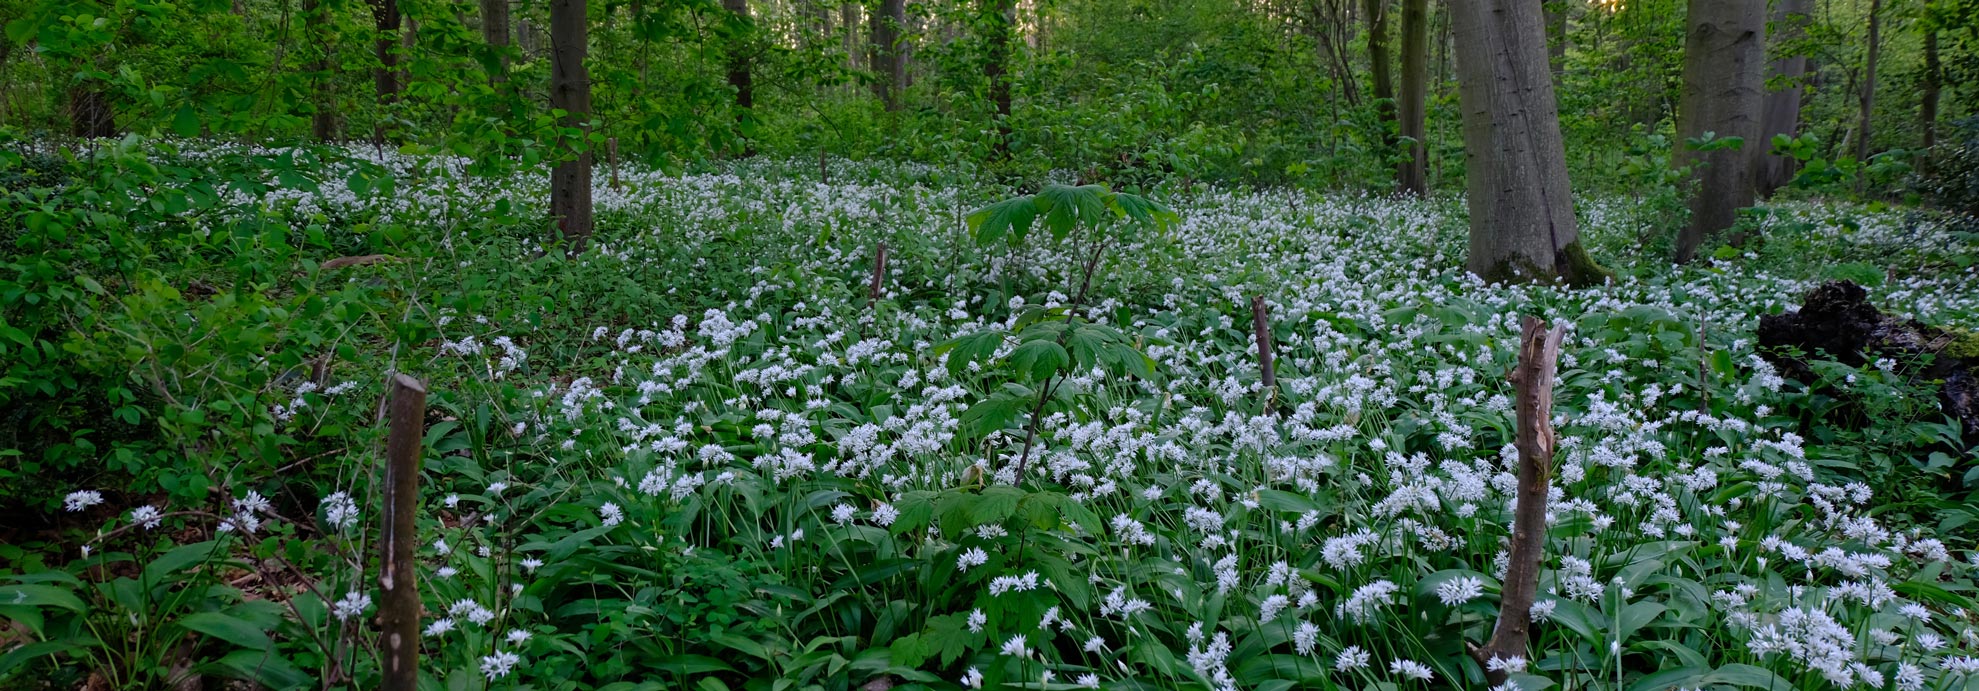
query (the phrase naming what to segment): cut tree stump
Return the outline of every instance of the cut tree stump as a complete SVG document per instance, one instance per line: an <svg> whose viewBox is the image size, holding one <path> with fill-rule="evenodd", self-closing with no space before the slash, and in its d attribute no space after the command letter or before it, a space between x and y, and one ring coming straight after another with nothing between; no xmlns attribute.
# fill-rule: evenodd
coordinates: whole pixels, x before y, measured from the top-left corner
<svg viewBox="0 0 1979 691"><path fill-rule="evenodd" d="M1760 354L1784 376L1805 383L1819 380L1804 357L1823 357L1858 368L1877 358L1893 358L1912 382L1937 382L1942 410L1959 420L1966 445L1979 444L1979 335L1954 331L1883 313L1867 300L1867 291L1850 281L1831 281L1809 291L1799 312L1761 316L1757 331Z"/></svg>

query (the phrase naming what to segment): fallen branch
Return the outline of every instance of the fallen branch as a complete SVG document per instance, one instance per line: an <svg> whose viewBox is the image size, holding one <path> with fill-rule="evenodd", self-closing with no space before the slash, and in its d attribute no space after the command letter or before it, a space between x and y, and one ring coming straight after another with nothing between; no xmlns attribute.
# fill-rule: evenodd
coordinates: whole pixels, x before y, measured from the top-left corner
<svg viewBox="0 0 1979 691"><path fill-rule="evenodd" d="M1544 555L1546 529L1545 520L1550 474L1556 439L1550 423L1554 382L1564 326L1547 329L1545 321L1529 316L1523 318L1518 362L1511 377L1516 389L1516 446L1519 458L1519 481L1508 567L1501 594L1499 614L1492 636L1483 646L1470 645L1469 653L1485 670L1491 686L1503 685L1509 675L1508 663L1515 658L1525 659L1530 636L1531 611L1536 595L1540 565Z"/></svg>
<svg viewBox="0 0 1979 691"><path fill-rule="evenodd" d="M327 271L350 266L360 266L387 261L394 260L394 256L381 254L340 257L326 261L320 265L319 270Z"/></svg>

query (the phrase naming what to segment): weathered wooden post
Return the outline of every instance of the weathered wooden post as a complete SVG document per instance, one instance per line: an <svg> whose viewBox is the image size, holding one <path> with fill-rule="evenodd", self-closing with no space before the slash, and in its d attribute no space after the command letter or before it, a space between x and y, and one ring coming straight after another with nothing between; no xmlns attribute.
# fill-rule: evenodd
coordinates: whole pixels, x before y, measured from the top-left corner
<svg viewBox="0 0 1979 691"><path fill-rule="evenodd" d="M1255 337L1257 341L1262 383L1267 392L1275 401L1275 372L1272 337L1268 314L1268 308L1262 295L1252 297L1251 304L1253 315Z"/></svg>
<svg viewBox="0 0 1979 691"><path fill-rule="evenodd" d="M883 241L877 245L869 288L869 302L876 302L882 294L883 284L888 256L887 244Z"/></svg>
<svg viewBox="0 0 1979 691"><path fill-rule="evenodd" d="M612 189L616 190L620 189L620 181L618 169L618 147L616 137L607 138L607 150L611 176L610 185Z"/></svg>
<svg viewBox="0 0 1979 691"><path fill-rule="evenodd" d="M1518 491L1507 572L1503 584L1498 618L1491 638L1482 646L1470 645L1470 654L1485 671L1491 686L1504 684L1509 674L1502 665L1492 670L1491 661L1526 657L1531 625L1530 611L1536 597L1540 565L1544 555L1546 531L1545 518L1551 469L1556 440L1550 417L1558 358L1565 329L1563 325L1548 330L1545 321L1528 315L1523 318L1518 361L1511 377L1515 387L1516 432L1514 441L1519 455Z"/></svg>
<svg viewBox="0 0 1979 691"><path fill-rule="evenodd" d="M388 388L390 406L382 519L380 582L382 592L380 645L383 679L380 688L384 691L415 691L417 686L420 603L417 591L414 549L417 542L415 519L424 428L426 389L420 381L403 374L394 374Z"/></svg>

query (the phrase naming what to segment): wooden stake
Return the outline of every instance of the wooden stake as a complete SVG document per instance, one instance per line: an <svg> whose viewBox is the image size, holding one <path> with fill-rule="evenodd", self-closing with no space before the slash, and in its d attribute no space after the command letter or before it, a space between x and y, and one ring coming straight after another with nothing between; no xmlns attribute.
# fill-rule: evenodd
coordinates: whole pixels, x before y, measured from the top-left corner
<svg viewBox="0 0 1979 691"><path fill-rule="evenodd" d="M415 517L424 429L426 389L420 381L403 374L394 374L389 385L390 407L382 520L380 583L382 589L380 650L383 675L380 686L383 691L415 691L417 687L420 602L417 592L414 550L417 541Z"/></svg>
<svg viewBox="0 0 1979 691"><path fill-rule="evenodd" d="M1491 659L1526 658L1531 626L1530 612L1535 599L1546 534L1545 518L1550 474L1556 439L1550 420L1554 382L1564 327L1546 328L1546 322L1529 315L1523 319L1518 362L1511 378L1516 388L1516 446L1520 460L1519 485L1508 568L1504 580L1498 619L1490 640L1483 646L1469 645L1469 653L1485 670L1491 686L1504 684L1509 674L1504 669L1490 671Z"/></svg>
<svg viewBox="0 0 1979 691"><path fill-rule="evenodd" d="M612 189L616 190L620 189L620 181L618 169L618 149L616 137L612 137L607 139L607 150L611 176L610 185Z"/></svg>
<svg viewBox="0 0 1979 691"><path fill-rule="evenodd" d="M1251 304L1253 315L1255 337L1257 341L1262 383L1275 401L1275 372L1272 335L1269 322L1268 309L1263 297L1261 295L1252 297Z"/></svg>
<svg viewBox="0 0 1979 691"><path fill-rule="evenodd" d="M888 256L887 244L882 241L877 246L869 289L869 301L876 302L881 295Z"/></svg>

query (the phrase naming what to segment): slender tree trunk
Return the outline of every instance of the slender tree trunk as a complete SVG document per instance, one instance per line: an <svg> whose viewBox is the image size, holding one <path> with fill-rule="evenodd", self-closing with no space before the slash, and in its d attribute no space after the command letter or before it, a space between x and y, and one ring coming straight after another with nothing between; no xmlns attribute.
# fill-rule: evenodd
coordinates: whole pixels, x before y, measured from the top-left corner
<svg viewBox="0 0 1979 691"><path fill-rule="evenodd" d="M586 138L589 132L590 82L585 60L588 54L588 26L585 0L550 0L551 84L551 108L566 112L561 125L568 128L578 128ZM558 164L552 173L551 210L569 252L575 254L583 251L592 232L592 154L586 139L568 142L577 152Z"/></svg>
<svg viewBox="0 0 1979 691"><path fill-rule="evenodd" d="M741 143L741 156L746 157L755 155L753 145L742 131L744 121L752 117L754 98L752 70L749 53L749 36L754 33L752 29L738 31L728 46L727 82L735 91L734 101L736 126L735 139ZM743 26L753 26L748 0L723 0L724 7L733 15L733 20Z"/></svg>
<svg viewBox="0 0 1979 691"><path fill-rule="evenodd" d="M73 135L80 138L116 137L118 133L114 113L108 94L100 87L93 85L77 85L70 88L68 106Z"/></svg>
<svg viewBox="0 0 1979 691"><path fill-rule="evenodd" d="M1605 270L1589 260L1579 242L1554 92L1547 71L1541 7L1531 0L1468 0L1448 5L1454 32L1466 160L1468 204L1471 225L1468 269L1489 281L1527 281L1560 278L1574 284L1596 284L1606 280Z"/></svg>
<svg viewBox="0 0 1979 691"><path fill-rule="evenodd" d="M1547 51L1549 70L1557 93L1561 85L1564 73L1564 61L1568 40L1568 9L1565 5L1565 0L1544 0L1543 4L1546 27Z"/></svg>
<svg viewBox="0 0 1979 691"><path fill-rule="evenodd" d="M989 84L990 98L995 111L997 133L994 152L998 160L1009 158L1009 141L1011 133L1010 118L1012 106L1011 87L1007 71L1012 37L1013 12L1015 0L982 0L984 12L988 13L986 24L988 53L983 72Z"/></svg>
<svg viewBox="0 0 1979 691"><path fill-rule="evenodd" d="M1681 148L1673 158L1674 165L1690 167L1694 186L1689 195L1690 220L1677 238L1675 259L1680 263L1692 261L1705 241L1734 225L1738 210L1753 205L1756 191L1752 164L1759 146L1759 118L1764 92L1766 0L1689 0L1682 93L1678 116L1679 142L1712 134L1718 139L1737 137L1745 140L1741 146L1704 152ZM1730 241L1739 245L1744 238L1734 237Z"/></svg>
<svg viewBox="0 0 1979 691"><path fill-rule="evenodd" d="M378 106L373 138L375 143L383 143L387 138L387 121L391 106L397 102L400 90L398 64L399 53L394 48L401 28L402 18L396 0L370 0L376 31L374 47L378 64L374 69L374 80Z"/></svg>
<svg viewBox="0 0 1979 691"><path fill-rule="evenodd" d="M321 0L302 0L302 9L306 35L317 44L318 56L308 66L311 96L311 136L314 141L326 142L336 138L336 115L334 102L335 68L331 53L336 42L328 14L329 10Z"/></svg>
<svg viewBox="0 0 1979 691"><path fill-rule="evenodd" d="M1921 155L1919 159L1919 172L1929 175L1932 170L1937 137L1936 129L1943 78L1941 59L1939 54L1938 31L1935 17L1931 16L1933 5L1927 2L1925 19L1920 22L1920 29L1923 33L1923 53L1924 65L1920 92L1919 121Z"/></svg>
<svg viewBox="0 0 1979 691"><path fill-rule="evenodd" d="M870 63L877 76L872 86L876 98L881 101L886 111L893 112L900 109L899 93L904 87L904 54L902 44L902 30L906 22L904 0L881 0L877 11L870 16Z"/></svg>
<svg viewBox="0 0 1979 691"><path fill-rule="evenodd" d="M840 6L840 23L842 31L842 42L846 57L847 68L855 70L860 68L861 64L857 42L857 36L859 24L859 4L851 2L843 2Z"/></svg>
<svg viewBox="0 0 1979 691"><path fill-rule="evenodd" d="M1381 128L1380 139L1384 144L1384 158L1394 152L1396 109L1389 43L1387 0L1364 0L1363 5L1368 36L1367 43L1370 59L1371 85Z"/></svg>
<svg viewBox="0 0 1979 691"><path fill-rule="evenodd" d="M482 33L485 43L496 52L496 64L494 70L489 76L490 82L496 84L506 82L509 65L510 29L510 11L509 0L479 0L482 14Z"/></svg>
<svg viewBox="0 0 1979 691"><path fill-rule="evenodd" d="M1772 21L1774 32L1772 39L1775 46L1787 46L1790 51L1769 65L1768 86L1778 89L1766 92L1762 109L1759 141L1755 142L1758 165L1755 177L1758 195L1768 196L1790 183L1795 173L1796 163L1791 157L1771 155L1770 140L1777 135L1796 136L1799 128L1799 115L1805 91L1804 77L1807 73L1808 57L1797 45L1805 38L1805 30L1810 20L1812 0L1778 0Z"/></svg>
<svg viewBox="0 0 1979 691"><path fill-rule="evenodd" d="M1427 70L1428 62L1427 42L1428 38L1427 0L1402 0L1401 36L1401 89L1397 103L1399 132L1405 156L1398 168L1398 192L1421 197L1427 190L1426 107L1428 92Z"/></svg>
<svg viewBox="0 0 1979 691"><path fill-rule="evenodd" d="M1860 162L1866 162L1871 152L1872 119L1880 49L1880 28L1881 0L1871 0L1868 22L1864 75L1860 95L1860 121L1855 150L1856 159Z"/></svg>

